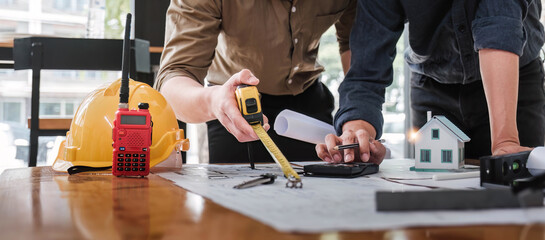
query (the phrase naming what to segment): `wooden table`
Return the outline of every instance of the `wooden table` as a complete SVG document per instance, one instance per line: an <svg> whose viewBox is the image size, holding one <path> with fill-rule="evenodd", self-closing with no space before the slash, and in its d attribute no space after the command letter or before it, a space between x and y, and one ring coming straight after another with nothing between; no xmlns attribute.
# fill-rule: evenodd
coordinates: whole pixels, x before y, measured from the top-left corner
<svg viewBox="0 0 545 240"><path fill-rule="evenodd" d="M319 234L281 233L270 227L178 187L171 182L153 174L144 179L111 177L110 173L69 175L54 172L49 166L6 170L0 177L0 239L234 239L320 239L324 240L347 239L519 239L545 239L545 225L539 224L520 226L511 225L505 226L439 227L400 229L394 229L386 231L358 232L330 232ZM153 172L170 171L173 169L161 168Z"/></svg>

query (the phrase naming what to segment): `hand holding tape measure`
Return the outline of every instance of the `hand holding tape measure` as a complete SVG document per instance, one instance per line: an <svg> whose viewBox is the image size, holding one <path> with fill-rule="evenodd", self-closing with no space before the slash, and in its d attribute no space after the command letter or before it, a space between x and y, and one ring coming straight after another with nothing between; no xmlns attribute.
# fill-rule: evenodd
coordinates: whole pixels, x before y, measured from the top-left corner
<svg viewBox="0 0 545 240"><path fill-rule="evenodd" d="M300 177L295 171L280 150L262 127L263 117L259 95L257 88L255 86L245 85L239 85L235 92L237 102L241 113L245 120L250 124L257 135L271 155L274 160L281 168L285 176L288 180L285 187L294 188L302 188L302 182Z"/></svg>
<svg viewBox="0 0 545 240"><path fill-rule="evenodd" d="M210 87L213 91L211 94L209 106L213 117L219 121L226 129L230 133L240 142L248 142L258 140L258 137L248 123L242 117L237 103L235 93L237 86L246 84L247 85L257 85L259 81L250 71L245 69L233 75L228 81L221 85ZM267 131L269 127L267 116L263 116L264 118L263 126Z"/></svg>

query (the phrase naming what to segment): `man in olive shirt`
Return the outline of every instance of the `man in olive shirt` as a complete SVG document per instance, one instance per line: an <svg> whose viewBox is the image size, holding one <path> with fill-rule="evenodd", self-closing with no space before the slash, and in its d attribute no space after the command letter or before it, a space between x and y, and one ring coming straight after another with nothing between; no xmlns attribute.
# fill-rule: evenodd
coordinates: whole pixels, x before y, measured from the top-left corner
<svg viewBox="0 0 545 240"><path fill-rule="evenodd" d="M171 104L179 120L190 123L207 122L211 163L224 162L248 162L247 145L240 143L258 140L257 136L239 112L234 93L237 86L243 84L256 85L262 96L262 107L265 118L264 128L269 129L280 110L289 109L332 123L333 97L329 91L319 80L323 67L316 62L320 37L331 25L335 24L343 67L346 72L350 62L349 35L355 13L355 0L296 1L276 0L267 1L257 0L224 1L216 0L172 0L167 13L165 45L161 60L161 66L155 86ZM268 132L290 161L317 160L314 145L278 136L272 131ZM254 161L273 161L260 143L252 145Z"/></svg>

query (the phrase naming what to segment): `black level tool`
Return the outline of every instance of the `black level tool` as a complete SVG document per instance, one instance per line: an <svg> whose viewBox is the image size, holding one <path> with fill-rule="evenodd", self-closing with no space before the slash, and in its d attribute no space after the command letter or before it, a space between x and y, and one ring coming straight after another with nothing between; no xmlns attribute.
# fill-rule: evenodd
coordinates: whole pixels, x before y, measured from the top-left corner
<svg viewBox="0 0 545 240"><path fill-rule="evenodd" d="M514 181L513 180L531 177L531 175L526 167L527 161L531 151L526 151L517 153L504 155L480 157L480 183L482 187L489 184L494 184L512 186Z"/></svg>

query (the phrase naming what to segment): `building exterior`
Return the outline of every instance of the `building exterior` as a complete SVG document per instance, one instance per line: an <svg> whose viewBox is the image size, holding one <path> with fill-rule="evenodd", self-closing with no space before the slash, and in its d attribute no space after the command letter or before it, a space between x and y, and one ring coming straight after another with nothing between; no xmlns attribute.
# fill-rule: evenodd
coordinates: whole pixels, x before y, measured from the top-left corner
<svg viewBox="0 0 545 240"><path fill-rule="evenodd" d="M78 38L91 37L101 37L96 34L95 28L91 29L91 21L96 26L104 26L104 14L101 15L97 8L103 7L105 0L0 0L0 43L10 43L15 38L34 36L70 37ZM0 164L0 173L3 168L20 167L28 166L28 147L29 131L27 125L27 120L30 116L31 70L0 69L0 149L8 155ZM101 85L119 78L119 72L77 71L61 71L43 70L41 77L40 118L72 118L82 99L91 91ZM38 165L49 165L48 153L55 143L55 137L40 137L39 144ZM97 31L104 31L103 27Z"/></svg>
<svg viewBox="0 0 545 240"><path fill-rule="evenodd" d="M461 168L464 164L464 143L469 141L471 139L444 116L434 116L418 131L415 140L415 169L456 169Z"/></svg>

